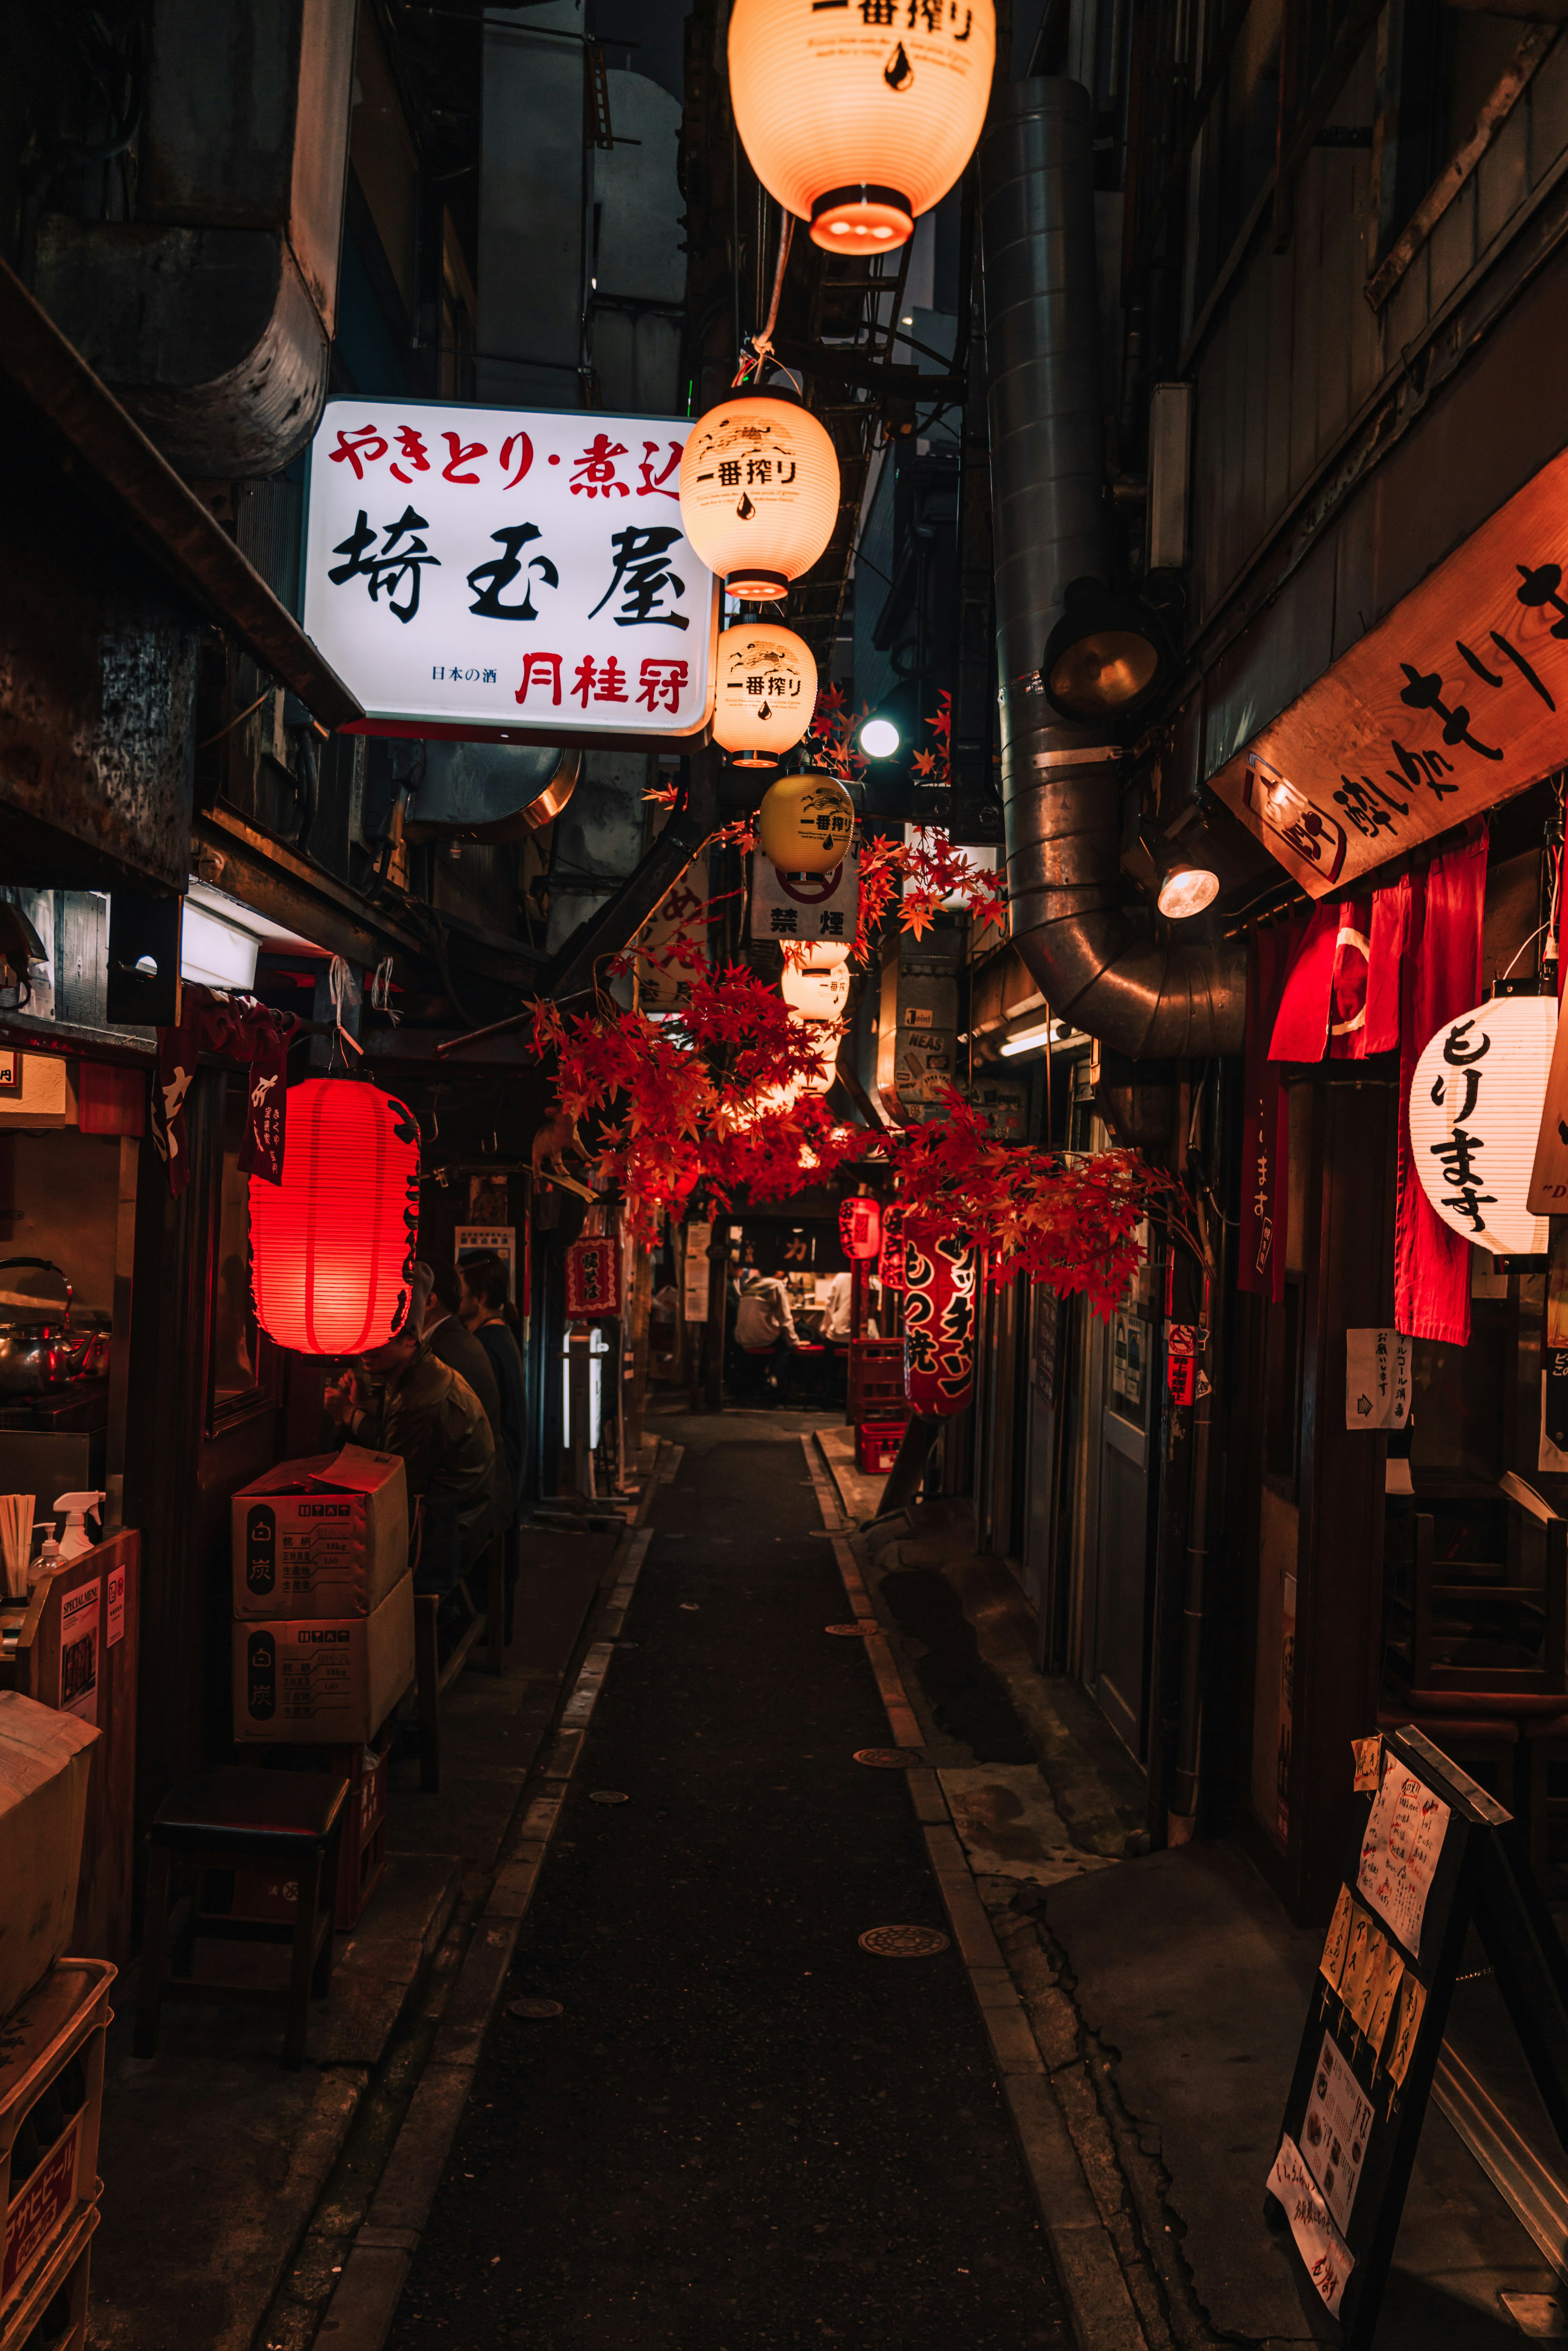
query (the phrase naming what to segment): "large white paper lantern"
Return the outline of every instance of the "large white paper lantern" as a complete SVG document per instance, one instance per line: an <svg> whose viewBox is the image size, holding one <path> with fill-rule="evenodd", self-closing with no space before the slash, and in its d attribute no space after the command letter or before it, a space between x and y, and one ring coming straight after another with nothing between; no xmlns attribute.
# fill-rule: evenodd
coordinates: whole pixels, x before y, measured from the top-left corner
<svg viewBox="0 0 1568 2351"><path fill-rule="evenodd" d="M800 637L775 622L739 624L722 632L717 641L716 667L717 681L713 725L714 737L739 767L771 767L804 737L815 709L818 684L815 661Z"/></svg>
<svg viewBox="0 0 1568 2351"><path fill-rule="evenodd" d="M786 1004L811 1019L835 1021L841 1019L850 990L850 976L845 963L785 965L780 982L780 992Z"/></svg>
<svg viewBox="0 0 1568 2351"><path fill-rule="evenodd" d="M678 475L682 528L698 559L723 578L729 594L742 601L776 601L786 596L790 583L810 569L828 545L840 513L841 480L836 447L824 425L800 404L774 394L736 392L691 426Z"/></svg>
<svg viewBox="0 0 1568 2351"><path fill-rule="evenodd" d="M1502 1256L1538 1254L1548 1249L1548 1220L1531 1216L1526 1206L1557 1025L1558 1008L1553 997L1495 998L1445 1025L1425 1046L1416 1067L1409 1103L1411 1142L1416 1171L1429 1203L1440 1218L1474 1245Z"/></svg>

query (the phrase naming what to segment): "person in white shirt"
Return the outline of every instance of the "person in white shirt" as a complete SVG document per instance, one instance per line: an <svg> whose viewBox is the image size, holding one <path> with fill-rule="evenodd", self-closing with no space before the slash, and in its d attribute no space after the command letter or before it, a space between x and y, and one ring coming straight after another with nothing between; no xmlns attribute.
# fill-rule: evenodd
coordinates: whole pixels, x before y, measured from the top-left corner
<svg viewBox="0 0 1568 2351"><path fill-rule="evenodd" d="M771 1359L765 1367L766 1381L773 1401L789 1401L789 1355L800 1344L791 1312L787 1287L780 1278L748 1268L742 1275L735 1327L736 1344L740 1351L757 1355L767 1350Z"/></svg>

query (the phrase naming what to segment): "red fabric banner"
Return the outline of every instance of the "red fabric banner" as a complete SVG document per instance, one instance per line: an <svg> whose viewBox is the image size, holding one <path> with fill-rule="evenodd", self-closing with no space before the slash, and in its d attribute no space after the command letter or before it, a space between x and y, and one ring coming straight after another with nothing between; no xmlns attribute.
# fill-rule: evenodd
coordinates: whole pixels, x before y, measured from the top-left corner
<svg viewBox="0 0 1568 2351"><path fill-rule="evenodd" d="M1306 927L1299 921L1255 932L1250 948L1245 1056L1241 1223L1237 1277L1239 1288L1279 1301L1283 1298L1286 1244L1288 1100L1278 1062L1270 1058L1270 1047L1280 1012L1281 996Z"/></svg>
<svg viewBox="0 0 1568 2351"><path fill-rule="evenodd" d="M279 1186L283 1179L287 1048L298 1023L293 1014L273 1010L248 995L235 995L187 981L183 987L181 1026L158 1029L158 1067L152 1094L152 1139L166 1166L172 1193L179 1195L190 1182L189 1156L184 1145L184 1099L203 1051L249 1062L246 1130L238 1155L239 1170Z"/></svg>
<svg viewBox="0 0 1568 2351"><path fill-rule="evenodd" d="M1435 1031L1477 1005L1481 996L1481 953L1487 856L1486 831L1478 823L1461 843L1434 859L1426 872L1408 876L1409 904L1402 978L1400 1102L1396 1240L1395 1328L1403 1334L1464 1345L1469 1335L1470 1245L1437 1215L1427 1199L1415 1167L1407 1110L1416 1061Z"/></svg>

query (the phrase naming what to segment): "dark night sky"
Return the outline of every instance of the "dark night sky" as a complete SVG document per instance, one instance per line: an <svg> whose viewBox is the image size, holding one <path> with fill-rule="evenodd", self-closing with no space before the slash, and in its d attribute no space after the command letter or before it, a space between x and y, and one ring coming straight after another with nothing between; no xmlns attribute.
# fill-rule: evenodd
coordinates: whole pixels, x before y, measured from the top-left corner
<svg viewBox="0 0 1568 2351"><path fill-rule="evenodd" d="M683 79L684 24L691 0L587 0L587 29L605 45L606 61L611 67L631 68L656 81L679 100L684 97ZM621 46L640 43L640 47Z"/></svg>

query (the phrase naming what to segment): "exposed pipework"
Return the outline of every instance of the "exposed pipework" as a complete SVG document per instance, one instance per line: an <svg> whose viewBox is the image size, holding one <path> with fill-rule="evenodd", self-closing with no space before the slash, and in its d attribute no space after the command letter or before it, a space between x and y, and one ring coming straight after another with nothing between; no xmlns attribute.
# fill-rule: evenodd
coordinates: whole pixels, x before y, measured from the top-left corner
<svg viewBox="0 0 1568 2351"><path fill-rule="evenodd" d="M1069 583L1086 575L1108 581L1115 568L1110 507L1104 493L1104 413L1099 379L1099 307L1092 183L1092 110L1088 91L1066 78L1031 78L999 90L980 155L1003 798L1014 941L1055 1014L1134 1059L1239 1051L1245 1015L1245 959L1239 947L1156 937L1152 915L1128 904L1121 871L1117 750L1096 727L1058 718L1033 679Z"/></svg>

